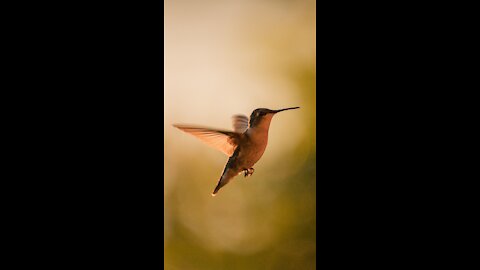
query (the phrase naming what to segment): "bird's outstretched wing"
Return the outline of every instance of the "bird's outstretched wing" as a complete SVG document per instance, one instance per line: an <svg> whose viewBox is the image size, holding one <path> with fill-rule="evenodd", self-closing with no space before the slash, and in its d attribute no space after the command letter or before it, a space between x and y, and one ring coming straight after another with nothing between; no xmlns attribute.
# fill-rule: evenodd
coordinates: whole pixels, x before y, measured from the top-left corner
<svg viewBox="0 0 480 270"><path fill-rule="evenodd" d="M209 128L189 125L184 125L174 124L173 126L185 132L194 136L199 139L203 142L212 147L224 153L228 156L232 156L240 140L241 134L235 132L218 130Z"/></svg>
<svg viewBox="0 0 480 270"><path fill-rule="evenodd" d="M234 131L238 133L243 133L248 129L249 123L249 119L247 116L238 114L233 116L232 117L232 123Z"/></svg>

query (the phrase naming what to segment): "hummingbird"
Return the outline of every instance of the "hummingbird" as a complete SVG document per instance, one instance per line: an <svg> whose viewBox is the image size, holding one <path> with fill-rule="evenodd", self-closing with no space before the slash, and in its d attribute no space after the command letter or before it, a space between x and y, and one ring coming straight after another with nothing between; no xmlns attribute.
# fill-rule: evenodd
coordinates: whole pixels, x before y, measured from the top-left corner
<svg viewBox="0 0 480 270"><path fill-rule="evenodd" d="M215 196L219 190L227 184L236 176L243 172L245 178L254 174L253 167L260 159L264 153L268 142L268 133L271 121L274 115L279 112L300 108L300 106L276 110L261 108L256 109L251 113L250 120L247 116L239 114L232 116L233 131L229 131L203 127L188 125L174 124L173 126L185 132L194 136L210 146L226 154L229 158L214 190L211 196Z"/></svg>

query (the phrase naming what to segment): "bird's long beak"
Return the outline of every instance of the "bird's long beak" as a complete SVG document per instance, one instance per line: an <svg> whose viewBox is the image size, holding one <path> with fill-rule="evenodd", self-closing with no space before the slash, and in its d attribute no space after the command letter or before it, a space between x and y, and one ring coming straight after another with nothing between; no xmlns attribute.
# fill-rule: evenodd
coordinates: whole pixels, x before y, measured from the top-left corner
<svg viewBox="0 0 480 270"><path fill-rule="evenodd" d="M288 108L277 110L273 110L273 113L277 113L282 111L296 109L301 108L299 107L290 107L292 108Z"/></svg>

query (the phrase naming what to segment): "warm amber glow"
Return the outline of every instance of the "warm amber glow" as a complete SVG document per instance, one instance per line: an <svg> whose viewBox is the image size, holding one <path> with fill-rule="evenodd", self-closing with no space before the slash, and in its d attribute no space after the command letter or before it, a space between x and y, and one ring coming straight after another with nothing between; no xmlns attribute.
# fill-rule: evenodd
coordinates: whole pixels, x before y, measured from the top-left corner
<svg viewBox="0 0 480 270"><path fill-rule="evenodd" d="M315 1L267 1L247 0L241 1L209 0L205 1L183 0L165 0L165 48L164 52L165 100L165 232L165 269L312 269L315 265L315 132ZM267 149L261 160L254 167L254 174L246 178L240 174L220 191L215 198L209 196L217 183L227 160L226 156L173 127L174 123L192 124L232 130L231 116L238 113L248 115L256 108L282 109L296 106L301 108L275 114L271 122Z"/></svg>

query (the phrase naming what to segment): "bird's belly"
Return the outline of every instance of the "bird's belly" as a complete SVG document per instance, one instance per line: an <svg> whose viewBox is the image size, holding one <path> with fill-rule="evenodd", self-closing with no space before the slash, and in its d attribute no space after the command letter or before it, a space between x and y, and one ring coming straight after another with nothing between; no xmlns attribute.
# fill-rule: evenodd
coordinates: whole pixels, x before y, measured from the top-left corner
<svg viewBox="0 0 480 270"><path fill-rule="evenodd" d="M250 145L250 146L243 148L241 152L240 150L239 156L239 160L242 160L241 164L242 170L243 168L247 169L253 167L254 164L260 160L264 153L266 148L266 144L265 146L260 146Z"/></svg>

